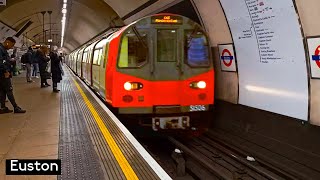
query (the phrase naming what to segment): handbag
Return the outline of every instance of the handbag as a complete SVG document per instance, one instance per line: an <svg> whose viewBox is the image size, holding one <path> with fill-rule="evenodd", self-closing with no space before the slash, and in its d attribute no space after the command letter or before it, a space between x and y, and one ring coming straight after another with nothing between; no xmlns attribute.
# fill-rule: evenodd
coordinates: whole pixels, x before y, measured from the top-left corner
<svg viewBox="0 0 320 180"><path fill-rule="evenodd" d="M51 73L51 62L50 60L47 64L46 68L46 72Z"/></svg>

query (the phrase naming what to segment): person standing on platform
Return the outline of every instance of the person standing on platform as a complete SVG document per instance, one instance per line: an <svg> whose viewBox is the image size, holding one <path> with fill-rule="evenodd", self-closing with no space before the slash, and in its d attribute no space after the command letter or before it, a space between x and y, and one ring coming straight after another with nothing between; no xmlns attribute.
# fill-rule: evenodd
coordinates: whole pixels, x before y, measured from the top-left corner
<svg viewBox="0 0 320 180"><path fill-rule="evenodd" d="M38 76L39 70L39 63L38 58L36 58L37 53L33 51L32 56L32 67L33 65L32 77L39 78Z"/></svg>
<svg viewBox="0 0 320 180"><path fill-rule="evenodd" d="M53 92L57 92L61 91L57 89L57 85L62 79L62 75L63 73L61 65L61 62L57 52L58 48L57 46L53 46L53 50L50 52L51 66L52 79L53 85Z"/></svg>
<svg viewBox="0 0 320 180"><path fill-rule="evenodd" d="M13 88L11 83L12 73L10 69L11 64L10 63L10 58L8 53L7 50L13 48L16 42L14 38L10 37L9 37L1 44L0 45L0 103L1 105L0 114L9 113L13 112L7 107L5 105L6 95L14 108L14 113L25 113L26 111L22 109L16 104L15 99L13 93Z"/></svg>
<svg viewBox="0 0 320 180"><path fill-rule="evenodd" d="M25 54L26 56L26 64L25 62L27 71L26 75L27 81L29 83L35 82L34 81L33 82L31 78L32 72L32 58L33 52L32 47L29 47L27 53Z"/></svg>
<svg viewBox="0 0 320 180"><path fill-rule="evenodd" d="M51 85L47 83L47 79L49 79L51 78L49 72L47 72L48 61L49 63L50 59L46 56L48 52L48 48L45 46L43 46L39 48L41 49L37 51L36 58L38 59L39 63L40 74L41 82L41 88L44 88L49 86Z"/></svg>

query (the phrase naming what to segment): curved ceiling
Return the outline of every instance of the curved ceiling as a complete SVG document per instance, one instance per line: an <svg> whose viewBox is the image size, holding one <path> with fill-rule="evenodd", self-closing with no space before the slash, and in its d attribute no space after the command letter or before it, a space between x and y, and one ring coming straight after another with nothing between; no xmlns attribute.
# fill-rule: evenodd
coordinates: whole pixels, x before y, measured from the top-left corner
<svg viewBox="0 0 320 180"><path fill-rule="evenodd" d="M60 45L61 31L61 22L62 14L61 12L63 0L45 0L47 1L39 0L11 0L6 2L8 5L0 8L0 20L17 31L19 31L24 25L30 21L33 23L23 31L23 34L36 43L40 43L47 42L50 36L49 30L50 28L50 19L47 11L52 11L51 18L51 37L56 45ZM67 13L67 19L65 37L64 46L66 50L71 51L84 43L102 31L109 27L112 21L116 19L116 25L122 25L123 23L116 12L107 4L110 3L115 7L124 7L117 4L121 1L132 2L130 3L124 3L127 7L133 5L133 4L138 5L146 1L136 0L121 0L109 2L102 0L68 0ZM43 17L40 11L46 11L44 18L44 28L46 33L43 33ZM123 13L124 11L120 8L118 11ZM124 8L128 10L132 8ZM135 1L139 3L134 4Z"/></svg>
<svg viewBox="0 0 320 180"><path fill-rule="evenodd" d="M71 51L77 48L103 31L112 25L118 26L125 25L121 18L126 16L138 8L142 7L146 4L153 4L153 7L158 8L164 4L167 4L175 0L168 0L164 1L156 0L68 0L67 13L66 29L64 42L64 46L67 51ZM0 6L0 21L6 24L14 30L19 31L22 27L28 23L32 25L23 30L22 34L26 36L35 43L40 43L47 42L49 35L50 23L52 31L51 36L55 44L60 45L61 33L61 21L62 15L61 11L63 2L65 0L7 0L7 6ZM52 11L51 18L51 24L48 13L45 14L44 22L45 26L44 28L46 33L43 33L43 23L41 11ZM135 16L134 16L134 18L140 18Z"/></svg>

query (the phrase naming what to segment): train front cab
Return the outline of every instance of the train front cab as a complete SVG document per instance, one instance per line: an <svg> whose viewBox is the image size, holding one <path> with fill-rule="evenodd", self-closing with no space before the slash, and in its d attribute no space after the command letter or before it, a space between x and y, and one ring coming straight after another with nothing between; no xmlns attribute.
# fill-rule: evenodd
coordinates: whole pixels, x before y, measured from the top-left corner
<svg viewBox="0 0 320 180"><path fill-rule="evenodd" d="M109 100L114 107L119 107L119 114L152 114L153 118L153 127L155 130L169 128L185 128L183 124L187 119L189 122L189 116L182 116L185 114L191 114L196 111L209 111L209 105L213 105L214 89L214 73L212 63L212 58L208 38L201 26L189 19L181 16L171 15L165 14L144 18L132 24L121 33L119 46L120 48L118 55L115 73L109 77L107 72L107 94L111 92ZM112 82L112 88L108 88L108 82ZM164 117L172 116L168 118Z"/></svg>

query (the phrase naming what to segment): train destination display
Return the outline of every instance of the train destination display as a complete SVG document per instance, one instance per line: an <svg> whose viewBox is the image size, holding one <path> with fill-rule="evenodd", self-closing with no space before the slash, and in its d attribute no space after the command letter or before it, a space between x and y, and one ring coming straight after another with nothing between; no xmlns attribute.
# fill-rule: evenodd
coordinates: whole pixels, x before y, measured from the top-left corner
<svg viewBox="0 0 320 180"><path fill-rule="evenodd" d="M308 119L308 84L306 60L302 36L297 14L292 0L227 0L220 0L222 6L225 12L233 38L238 61L239 83L239 103L304 120Z"/></svg>

